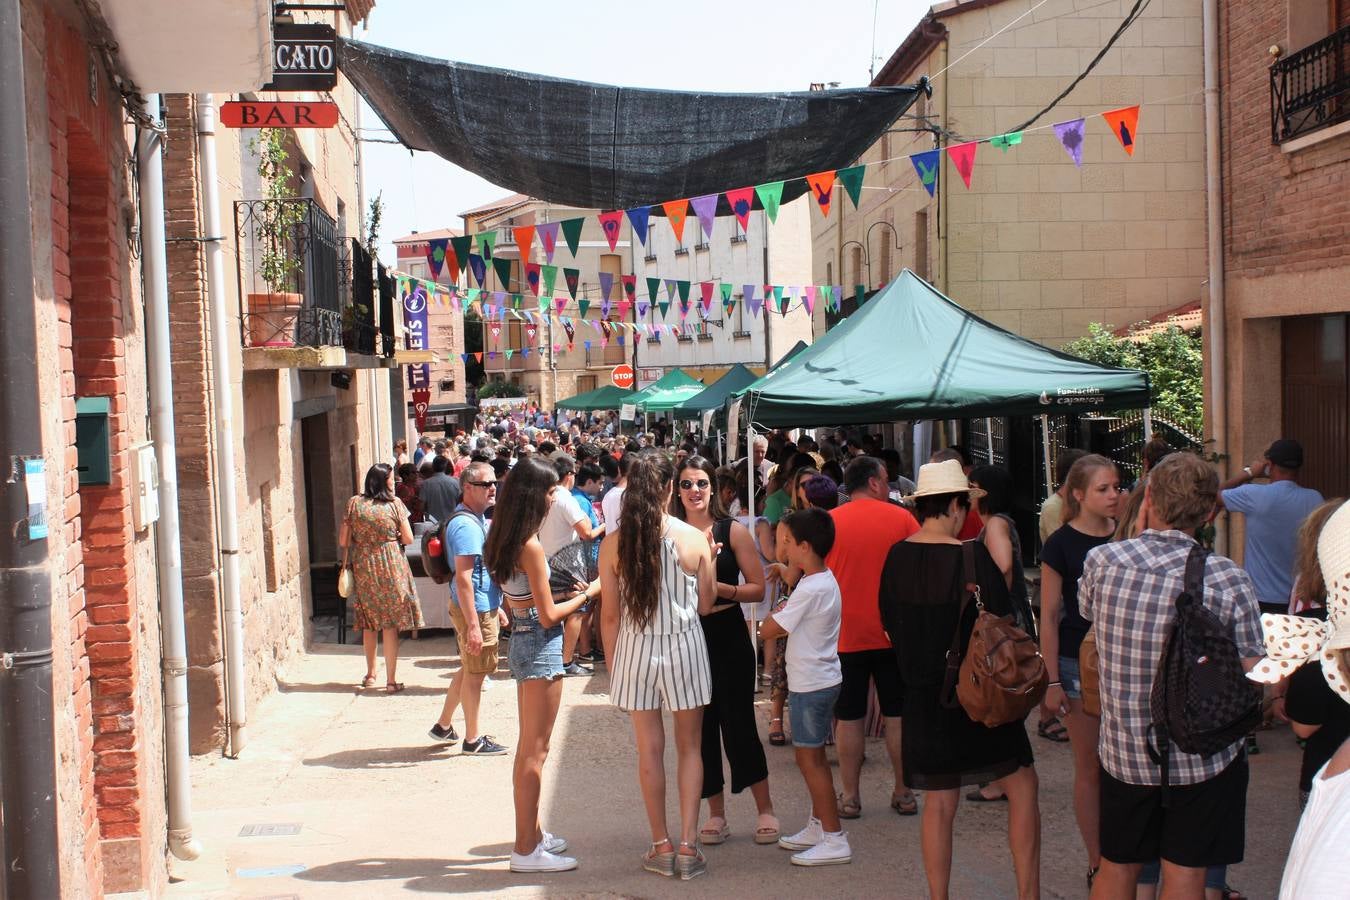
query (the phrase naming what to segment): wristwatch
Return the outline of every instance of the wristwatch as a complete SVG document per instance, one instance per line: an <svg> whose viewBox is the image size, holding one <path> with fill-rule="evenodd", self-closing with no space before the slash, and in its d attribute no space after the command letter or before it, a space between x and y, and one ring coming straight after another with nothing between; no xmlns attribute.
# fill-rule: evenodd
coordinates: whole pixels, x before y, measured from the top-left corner
<svg viewBox="0 0 1350 900"><path fill-rule="evenodd" d="M1244 466L1242 471L1250 478L1255 476L1250 466Z"/></svg>

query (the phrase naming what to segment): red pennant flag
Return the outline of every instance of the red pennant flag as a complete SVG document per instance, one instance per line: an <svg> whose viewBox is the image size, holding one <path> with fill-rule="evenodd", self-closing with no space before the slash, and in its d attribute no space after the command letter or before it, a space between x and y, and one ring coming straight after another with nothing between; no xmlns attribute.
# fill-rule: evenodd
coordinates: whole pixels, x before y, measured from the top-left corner
<svg viewBox="0 0 1350 900"><path fill-rule="evenodd" d="M835 179L835 170L805 176L814 197L824 217L828 217L832 199L832 190Z"/></svg>
<svg viewBox="0 0 1350 900"><path fill-rule="evenodd" d="M535 231L535 227L532 225L513 227L513 234L522 260L528 259Z"/></svg>
<svg viewBox="0 0 1350 900"><path fill-rule="evenodd" d="M617 211L603 212L598 217L611 251L615 251L624 213L621 209Z"/></svg>
<svg viewBox="0 0 1350 900"><path fill-rule="evenodd" d="M632 274L621 275L621 280L626 299L620 309L624 309L628 303L636 299L636 276ZM623 314L621 311L621 318Z"/></svg>
<svg viewBox="0 0 1350 900"><path fill-rule="evenodd" d="M1133 106L1105 112L1101 114L1106 121L1128 155L1132 155L1134 149L1140 106Z"/></svg>
<svg viewBox="0 0 1350 900"><path fill-rule="evenodd" d="M540 293L540 281L541 267L539 263L525 263L526 277L526 281L533 294L538 297Z"/></svg>
<svg viewBox="0 0 1350 900"><path fill-rule="evenodd" d="M713 282L709 281L700 282L701 298L703 313L705 317L710 313L713 298L714 288Z"/></svg>
<svg viewBox="0 0 1350 900"><path fill-rule="evenodd" d="M683 232L689 209L688 199L666 201L662 206L678 241L683 241Z"/></svg>
<svg viewBox="0 0 1350 900"><path fill-rule="evenodd" d="M725 192L725 196L732 210L744 231L748 229L748 216L753 207L754 187L745 187Z"/></svg>
<svg viewBox="0 0 1350 900"><path fill-rule="evenodd" d="M959 145L949 146L947 151L953 163L967 188L970 186L976 152L978 146L978 142L968 142Z"/></svg>

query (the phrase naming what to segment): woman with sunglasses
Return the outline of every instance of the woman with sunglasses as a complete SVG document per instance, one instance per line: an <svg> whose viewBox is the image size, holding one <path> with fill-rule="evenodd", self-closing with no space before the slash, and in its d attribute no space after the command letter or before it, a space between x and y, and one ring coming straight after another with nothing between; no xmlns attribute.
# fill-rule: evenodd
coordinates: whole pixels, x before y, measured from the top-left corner
<svg viewBox="0 0 1350 900"><path fill-rule="evenodd" d="M576 859L559 855L567 849L567 842L543 830L539 821L541 777L562 693L562 621L590 599L584 591L567 600L555 601L549 586L549 566L537 533L551 505L558 474L543 459L523 458L499 484L495 516L484 547L483 560L509 608L512 622L508 656L511 672L517 683L519 738L513 770L516 834L510 864L512 872L557 872L576 868Z"/></svg>
<svg viewBox="0 0 1350 900"><path fill-rule="evenodd" d="M708 801L710 817L698 832L702 844L724 843L730 832L725 813L723 750L731 770L731 791L738 794L749 787L759 813L753 839L760 844L775 844L781 833L769 793L767 762L757 728L754 701L756 660L742 605L759 603L764 597L764 570L752 535L741 523L726 515L715 489L717 471L711 461L698 455L686 458L679 471L671 506L672 514L707 535L714 548L716 583L713 610L700 618L710 660L712 696L704 712L702 739L703 781L701 797Z"/></svg>

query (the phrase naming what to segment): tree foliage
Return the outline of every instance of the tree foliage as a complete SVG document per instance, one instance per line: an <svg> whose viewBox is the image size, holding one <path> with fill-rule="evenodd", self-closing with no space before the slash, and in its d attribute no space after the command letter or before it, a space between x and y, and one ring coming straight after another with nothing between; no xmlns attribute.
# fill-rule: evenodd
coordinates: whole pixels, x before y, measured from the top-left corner
<svg viewBox="0 0 1350 900"><path fill-rule="evenodd" d="M512 398L525 396L525 389L516 382L491 380L479 387L477 395L480 400L489 398L500 397Z"/></svg>
<svg viewBox="0 0 1350 900"><path fill-rule="evenodd" d="M1115 335L1102 324L1091 323L1087 335L1066 345L1065 351L1086 360L1102 364L1144 370L1150 377L1153 413L1192 435L1203 434L1203 353L1200 329L1184 330L1174 325L1154 332L1142 341Z"/></svg>

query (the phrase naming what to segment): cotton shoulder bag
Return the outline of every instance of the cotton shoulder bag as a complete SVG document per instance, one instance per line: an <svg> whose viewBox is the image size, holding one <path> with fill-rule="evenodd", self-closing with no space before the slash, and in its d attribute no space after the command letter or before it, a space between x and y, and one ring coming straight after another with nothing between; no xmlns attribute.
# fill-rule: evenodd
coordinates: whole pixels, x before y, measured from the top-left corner
<svg viewBox="0 0 1350 900"><path fill-rule="evenodd" d="M956 668L956 699L971 719L991 728L1022 720L1042 699L1047 688L1048 678L1039 649L1033 639L1014 623L1012 616L996 616L985 609L976 575L973 543L967 541L962 547L964 589L957 625L947 657L948 678ZM964 657L959 653L965 612L972 601L978 611Z"/></svg>

